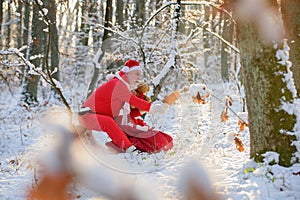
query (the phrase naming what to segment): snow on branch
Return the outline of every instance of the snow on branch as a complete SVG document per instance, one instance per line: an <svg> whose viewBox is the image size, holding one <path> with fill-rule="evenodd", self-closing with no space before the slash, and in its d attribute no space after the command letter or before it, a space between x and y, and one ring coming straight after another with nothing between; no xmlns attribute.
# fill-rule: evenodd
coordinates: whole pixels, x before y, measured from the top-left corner
<svg viewBox="0 0 300 200"><path fill-rule="evenodd" d="M204 29L210 33L215 36L219 39L225 44L237 53L241 53L240 52L237 47L236 47L222 37L218 34L214 32L207 28L202 27L204 28L202 29Z"/></svg>
<svg viewBox="0 0 300 200"><path fill-rule="evenodd" d="M61 98L63 102L67 108L70 114L72 114L71 108L69 105L62 92L62 87L59 81L56 80L49 75L48 77L43 71L42 68L36 68L34 64L33 64L25 58L24 59L24 55L19 49L15 48L11 48L5 51L1 51L0 53L1 55L1 52L6 52L9 54L14 54L21 59L24 63L26 65L29 67L29 74L35 75L39 75L41 77L58 93Z"/></svg>
<svg viewBox="0 0 300 200"><path fill-rule="evenodd" d="M161 7L157 10L156 11L145 23L143 27L143 31L146 27L147 26L148 26L151 20L163 10L169 6L172 5L177 4L177 2L168 2L166 3Z"/></svg>
<svg viewBox="0 0 300 200"><path fill-rule="evenodd" d="M174 66L175 62L175 54L172 54L172 56L161 71L160 72L153 80L152 83L153 81L154 86L155 86L159 85L160 81L160 80L164 78L171 68L172 67Z"/></svg>
<svg viewBox="0 0 300 200"><path fill-rule="evenodd" d="M236 23L233 19L232 15L225 9L220 6L221 5L215 5L217 4L206 1L195 2L191 1L185 1L181 2L181 5L199 5L210 6L222 12L223 12L228 15L233 23L236 24Z"/></svg>
<svg viewBox="0 0 300 200"><path fill-rule="evenodd" d="M131 38L127 37L119 32L119 31L114 30L110 28L108 28L102 25L98 24L95 25L97 26L104 29L109 31L117 35L118 35L123 38L127 40L131 41L135 44L138 45L138 42Z"/></svg>

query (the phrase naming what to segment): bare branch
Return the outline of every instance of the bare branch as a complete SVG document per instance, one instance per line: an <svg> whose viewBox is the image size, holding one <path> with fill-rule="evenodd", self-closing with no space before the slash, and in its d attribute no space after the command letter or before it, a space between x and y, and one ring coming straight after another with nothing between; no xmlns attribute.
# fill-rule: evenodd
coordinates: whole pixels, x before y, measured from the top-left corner
<svg viewBox="0 0 300 200"><path fill-rule="evenodd" d="M8 53L13 53L23 61L25 65L29 67L29 72L33 73L34 72L45 80L59 95L61 97L62 101L67 108L69 114L73 114L71 108L68 103L63 94L60 88L56 83L56 82L52 77L48 75L48 76L43 72L41 68L38 68L38 69L29 61L24 58L23 53L21 53L18 49L12 48L7 50ZM49 70L48 74L50 72Z"/></svg>

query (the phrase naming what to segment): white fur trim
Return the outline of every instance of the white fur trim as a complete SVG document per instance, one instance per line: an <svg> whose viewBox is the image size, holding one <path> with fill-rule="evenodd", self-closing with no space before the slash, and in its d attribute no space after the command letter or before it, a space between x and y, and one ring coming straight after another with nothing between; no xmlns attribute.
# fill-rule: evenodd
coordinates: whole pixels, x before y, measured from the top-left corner
<svg viewBox="0 0 300 200"><path fill-rule="evenodd" d="M120 71L123 71L125 73L135 70L139 70L142 71L142 68L139 66L134 66L130 68L128 66L124 66L122 70Z"/></svg>
<svg viewBox="0 0 300 200"><path fill-rule="evenodd" d="M109 80L113 79L115 76L114 74L108 74L107 76L106 74L106 79Z"/></svg>
<svg viewBox="0 0 300 200"><path fill-rule="evenodd" d="M115 76L117 78L123 83L126 85L129 90L130 90L130 86L129 83L126 82L119 74L118 72Z"/></svg>

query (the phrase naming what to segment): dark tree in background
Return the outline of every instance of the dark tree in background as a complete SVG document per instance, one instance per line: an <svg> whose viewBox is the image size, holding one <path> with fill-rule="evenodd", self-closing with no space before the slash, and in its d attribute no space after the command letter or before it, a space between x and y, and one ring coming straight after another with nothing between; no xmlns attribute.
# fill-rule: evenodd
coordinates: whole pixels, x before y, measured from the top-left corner
<svg viewBox="0 0 300 200"><path fill-rule="evenodd" d="M0 21L1 25L0 28L0 32L2 32L2 28L3 16L3 4L4 0L0 0Z"/></svg>
<svg viewBox="0 0 300 200"><path fill-rule="evenodd" d="M40 12L40 5L33 3L32 30L31 35L31 39L32 41L30 45L30 56L35 56L31 61L30 59L31 63L37 68L41 68L44 69L45 67L45 59L44 61L46 46L45 47L46 41L46 34L44 30L44 29L48 28L47 27L43 20L43 17ZM31 105L37 103L37 94L39 77L38 75L28 74L26 77L24 85L23 96L22 100L29 105ZM29 66L27 66L27 74L30 71Z"/></svg>
<svg viewBox="0 0 300 200"><path fill-rule="evenodd" d="M49 27L49 33L47 34L51 34L48 36L50 47L50 71L55 73L52 73L52 77L58 80L60 79L59 74L59 46L58 33L56 20L57 8L55 2L55 0L46 0L48 1L44 1L45 5L46 5L49 12L48 15L49 24L48 29Z"/></svg>
<svg viewBox="0 0 300 200"><path fill-rule="evenodd" d="M11 39L11 24L9 23L11 20L11 2L12 4L11 0L8 1L7 16L7 21L8 23L6 31L6 41L5 39L6 43L4 45L9 48L10 47Z"/></svg>
<svg viewBox="0 0 300 200"><path fill-rule="evenodd" d="M209 59L211 51L210 46L210 36L211 36L208 30L206 29L210 29L210 23L205 23L203 27L203 40L204 58L204 64L205 68L209 68ZM204 16L205 22L209 22L210 20L211 8L207 6L205 6L204 9Z"/></svg>
<svg viewBox="0 0 300 200"><path fill-rule="evenodd" d="M229 58L230 56L229 49L228 45L223 42L222 41L221 48L221 74L223 82L229 82L230 78L229 80L230 61ZM230 43L232 43L233 39L233 32L234 26L232 21L228 14L223 12L221 14L223 22L222 37L222 38Z"/></svg>
<svg viewBox="0 0 300 200"><path fill-rule="evenodd" d="M99 52L100 50L100 54L98 55L97 56L97 63L94 63L94 69L93 76L88 88L87 97L91 95L94 90L95 90L97 81L98 81L99 73L100 71L99 66L105 54L105 42L110 36L110 31L107 29L105 28L109 28L112 27L112 8L113 10L112 4L112 0L107 0L106 3L105 15L104 24L104 28L105 26L104 32L102 38L101 46Z"/></svg>
<svg viewBox="0 0 300 200"><path fill-rule="evenodd" d="M146 19L145 1L136 1L136 7L135 11L136 25L137 27L141 27L143 26Z"/></svg>
<svg viewBox="0 0 300 200"><path fill-rule="evenodd" d="M22 27L23 29L23 45L26 45L27 47L27 49L23 52L24 54L24 56L27 60L28 58L28 48L29 50L28 46L30 45L29 42L29 32L30 34L29 25L30 19L31 7L29 3L27 2L25 2L24 5L25 9L24 7L24 24L23 22L24 26ZM23 20L22 18L21 20Z"/></svg>
<svg viewBox="0 0 300 200"><path fill-rule="evenodd" d="M116 1L116 11L117 25L119 25L121 29L121 30L125 30L124 19L124 2L122 1Z"/></svg>

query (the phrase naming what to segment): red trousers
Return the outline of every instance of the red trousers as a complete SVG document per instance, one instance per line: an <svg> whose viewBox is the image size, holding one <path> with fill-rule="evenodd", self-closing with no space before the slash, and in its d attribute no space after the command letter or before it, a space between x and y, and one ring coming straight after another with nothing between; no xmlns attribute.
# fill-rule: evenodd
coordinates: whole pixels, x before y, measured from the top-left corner
<svg viewBox="0 0 300 200"><path fill-rule="evenodd" d="M148 131L141 131L136 129L129 126L120 125L110 117L108 116L91 113L86 113L86 114L78 116L79 123L85 128L92 130L102 131L106 132L116 146L122 150L124 150L133 145L138 149L145 152L153 153L158 152L162 150L167 151L173 147L173 141L172 137L163 132L151 129Z"/></svg>

